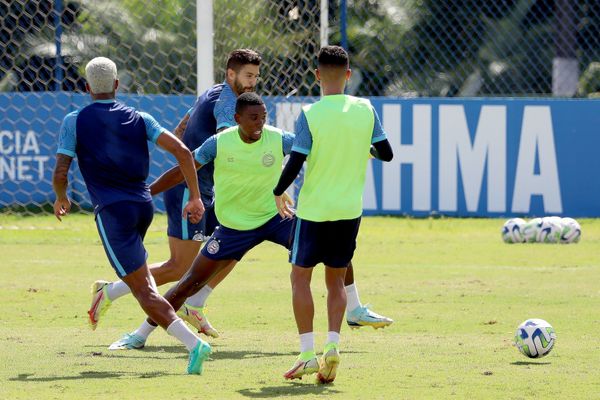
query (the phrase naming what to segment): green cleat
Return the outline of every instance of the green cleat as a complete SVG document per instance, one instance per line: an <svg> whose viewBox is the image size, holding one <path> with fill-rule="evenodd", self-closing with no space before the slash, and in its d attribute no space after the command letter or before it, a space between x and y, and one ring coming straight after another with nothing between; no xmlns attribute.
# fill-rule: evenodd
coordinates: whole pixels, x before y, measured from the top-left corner
<svg viewBox="0 0 600 400"><path fill-rule="evenodd" d="M211 346L206 342L201 339L200 338L195 348L190 352L189 356L189 360L187 370L188 374L194 374L201 375L203 371L203 362L207 360L211 352Z"/></svg>
<svg viewBox="0 0 600 400"><path fill-rule="evenodd" d="M91 288L92 298L91 306L88 312L88 321L90 326L92 330L95 330L99 321L100 317L106 312L112 303L107 294L107 287L110 282L106 281L99 280L94 282Z"/></svg>
<svg viewBox="0 0 600 400"><path fill-rule="evenodd" d="M195 307L185 304L177 311L177 315L197 329L198 332L214 338L219 338L219 332L212 327L205 314L205 307Z"/></svg>
<svg viewBox="0 0 600 400"><path fill-rule="evenodd" d="M144 348L146 339L142 338L142 337L132 333L126 333L122 338L115 342L110 345L108 349L111 350L123 350L136 349L140 349Z"/></svg>
<svg viewBox="0 0 600 400"><path fill-rule="evenodd" d="M314 351L308 351L300 354L291 369L290 369L284 374L284 378L292 380L295 379L302 379L302 376L312 374L318 371L318 363L316 355Z"/></svg>
<svg viewBox="0 0 600 400"><path fill-rule="evenodd" d="M347 313L347 323L352 329L356 329L365 326L370 326L374 328L374 329L383 328L390 325L395 321L389 318L375 313L370 310L367 305L356 308L349 313Z"/></svg>
<svg viewBox="0 0 600 400"><path fill-rule="evenodd" d="M323 354L319 362L319 369L317 375L317 383L325 384L333 382L335 380L338 366L339 366L340 360L339 352L338 348L338 344L334 343L328 343L325 347Z"/></svg>

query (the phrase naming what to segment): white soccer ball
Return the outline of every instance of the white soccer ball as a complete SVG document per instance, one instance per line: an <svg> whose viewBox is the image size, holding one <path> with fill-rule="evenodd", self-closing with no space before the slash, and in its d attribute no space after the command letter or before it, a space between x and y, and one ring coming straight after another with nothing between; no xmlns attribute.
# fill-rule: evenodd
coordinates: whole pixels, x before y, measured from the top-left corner
<svg viewBox="0 0 600 400"><path fill-rule="evenodd" d="M511 218L504 223L502 230L502 238L505 243L520 243L524 242L524 238L522 232L522 228L526 223L523 219L519 218Z"/></svg>
<svg viewBox="0 0 600 400"><path fill-rule="evenodd" d="M528 319L519 325L515 334L515 345L521 353L530 358L541 358L548 354L552 349L555 343L557 336L552 326L544 320L540 319Z"/></svg>
<svg viewBox="0 0 600 400"><path fill-rule="evenodd" d="M579 242L581 235L581 228L579 224L575 219L571 218L561 218L562 226L562 230L560 238L560 243L566 244L571 243L575 243Z"/></svg>
<svg viewBox="0 0 600 400"><path fill-rule="evenodd" d="M537 241L539 231L541 227L542 223L542 218L535 218L525 223L521 230L523 236L524 242L533 243Z"/></svg>
<svg viewBox="0 0 600 400"><path fill-rule="evenodd" d="M536 241L540 243L559 243L562 231L562 227L561 218L557 217L544 217L539 227L538 234Z"/></svg>

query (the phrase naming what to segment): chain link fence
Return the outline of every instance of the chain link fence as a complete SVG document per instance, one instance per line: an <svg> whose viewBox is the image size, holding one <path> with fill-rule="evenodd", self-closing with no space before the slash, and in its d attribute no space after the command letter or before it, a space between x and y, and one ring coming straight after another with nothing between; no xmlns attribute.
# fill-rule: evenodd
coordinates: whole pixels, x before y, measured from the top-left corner
<svg viewBox="0 0 600 400"><path fill-rule="evenodd" d="M346 36L356 74L353 87L355 93L365 96L437 96L547 96L586 97L600 91L600 0L512 0L490 1L469 0L457 1L423 0L348 0L346 30ZM344 40L339 33L334 36L339 41Z"/></svg>
<svg viewBox="0 0 600 400"><path fill-rule="evenodd" d="M127 103L152 114L168 129L172 129L195 100L197 81L195 1L185 0L145 1L141 0L0 0L0 105L4 114L0 124L0 210L23 213L38 211L52 202L51 179L57 135L63 115L88 102L84 91L83 66L93 57L103 55L114 59L119 68L120 92ZM364 96L558 96L591 97L600 93L600 0L503 0L499 1L379 0L331 0L328 4L328 43L345 45L349 49L354 74L348 86L348 93ZM256 49L263 55L262 76L257 88L259 94L291 99L297 96L318 96L319 89L313 73L315 55L320 45L321 1L315 0L214 0L214 49L215 83L224 80L226 55L234 48L247 47ZM75 168L73 175L73 197L81 206L88 203L83 184ZM272 122L290 130L298 104L292 105ZM172 162L163 156L153 167L153 175L169 167Z"/></svg>

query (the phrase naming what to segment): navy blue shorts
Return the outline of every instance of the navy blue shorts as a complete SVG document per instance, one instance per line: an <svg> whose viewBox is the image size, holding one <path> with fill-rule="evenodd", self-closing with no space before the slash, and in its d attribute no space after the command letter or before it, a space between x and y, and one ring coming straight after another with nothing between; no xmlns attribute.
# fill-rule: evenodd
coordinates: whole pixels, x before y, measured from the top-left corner
<svg viewBox="0 0 600 400"><path fill-rule="evenodd" d="M146 232L152 221L154 213L154 208L152 202L122 201L104 206L96 215L95 220L105 251L110 262L120 279L137 270L145 264L147 257L147 253L144 247L143 242Z"/></svg>
<svg viewBox="0 0 600 400"><path fill-rule="evenodd" d="M163 196L168 220L168 227L167 232L168 236L183 240L188 240L205 241L213 232L218 223L212 205L212 199L202 198L205 208L205 214L199 223L194 224L183 218L182 213L183 208L189 199L189 190L183 185L179 185L165 192Z"/></svg>
<svg viewBox="0 0 600 400"><path fill-rule="evenodd" d="M291 229L293 225L293 220L287 219L283 219L277 214L263 225L255 229L244 231L232 229L222 226L218 226L211 237L201 251L202 254L208 258L215 260L229 260L234 259L238 261L243 257L245 253L264 241L270 241L274 243L279 244L289 249L291 242Z"/></svg>
<svg viewBox="0 0 600 400"><path fill-rule="evenodd" d="M361 217L355 219L334 221L316 222L297 218L293 230L293 236L292 247L290 257L290 262L295 265L303 267L312 267L321 262L327 266L339 268L347 267L353 257L354 251L356 248L356 239L359 229Z"/></svg>

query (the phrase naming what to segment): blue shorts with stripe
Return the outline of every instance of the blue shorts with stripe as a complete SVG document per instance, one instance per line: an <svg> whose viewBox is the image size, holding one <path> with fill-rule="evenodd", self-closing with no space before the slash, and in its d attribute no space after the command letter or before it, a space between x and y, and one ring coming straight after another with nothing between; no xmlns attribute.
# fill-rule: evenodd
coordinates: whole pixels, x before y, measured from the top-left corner
<svg viewBox="0 0 600 400"><path fill-rule="evenodd" d="M164 200L168 221L168 227L167 232L168 236L183 240L191 240L204 241L211 235L218 224L212 204L212 198L201 197L205 207L205 214L199 223L194 224L183 218L182 213L183 208L189 199L189 190L183 185L179 185L163 193Z"/></svg>
<svg viewBox="0 0 600 400"><path fill-rule="evenodd" d="M245 231L228 228L224 226L218 226L211 237L201 251L204 256L213 260L230 260L234 259L238 261L250 250L264 241L269 241L283 246L289 250L291 242L291 229L293 225L293 220L287 219L282 219L278 213L264 224L257 228Z"/></svg>
<svg viewBox="0 0 600 400"><path fill-rule="evenodd" d="M96 223L105 251L110 262L120 279L135 271L145 264L147 257L147 253L144 247L143 242L146 232L153 219L154 209L152 202L121 201L104 206L95 216Z"/></svg>
<svg viewBox="0 0 600 400"><path fill-rule="evenodd" d="M293 229L293 233L292 248L290 254L290 262L295 265L303 267L312 267L322 262L325 266L340 268L347 267L353 257L354 252L356 248L356 240L359 229L361 217L355 219L332 221L317 222L296 218Z"/></svg>

